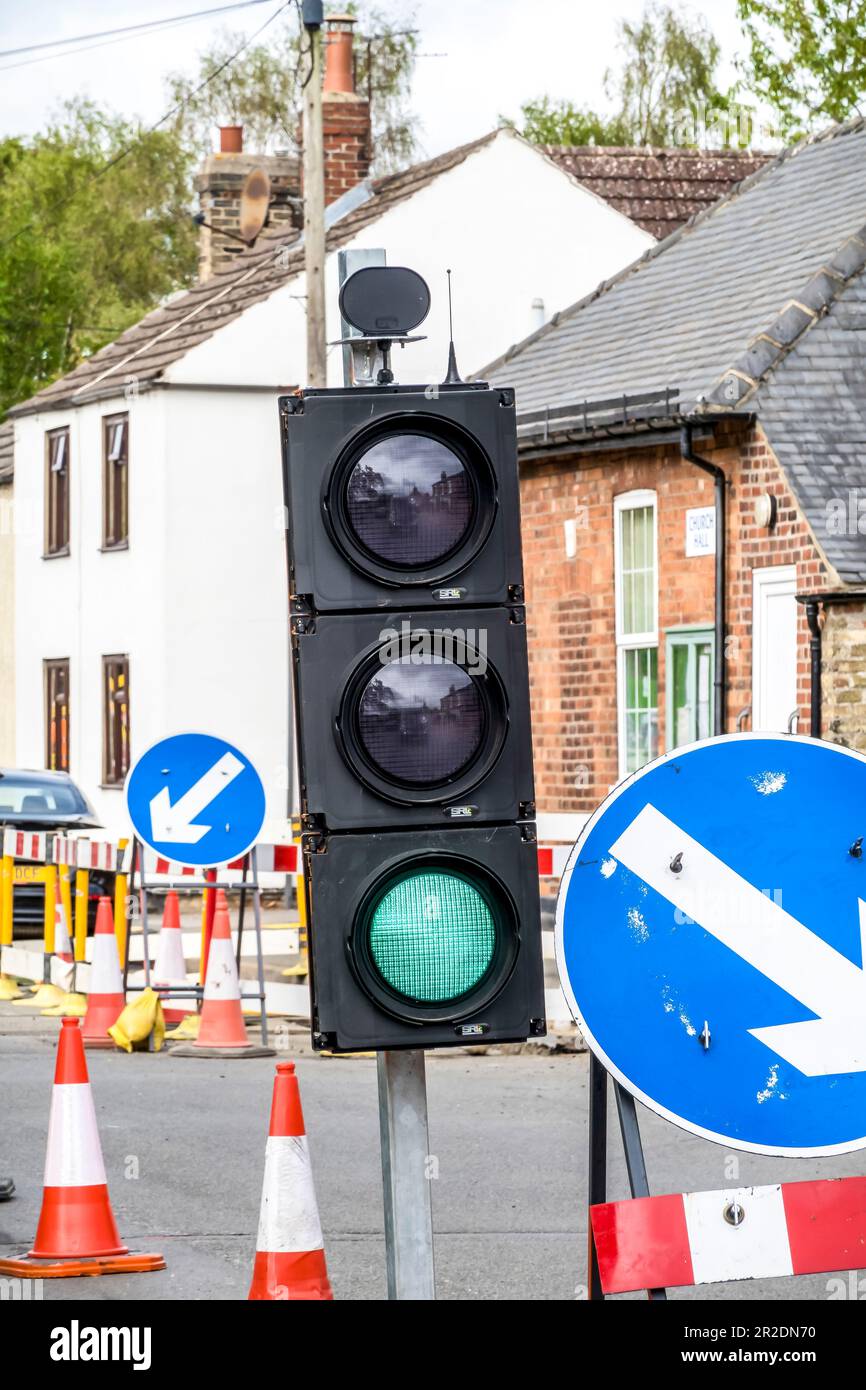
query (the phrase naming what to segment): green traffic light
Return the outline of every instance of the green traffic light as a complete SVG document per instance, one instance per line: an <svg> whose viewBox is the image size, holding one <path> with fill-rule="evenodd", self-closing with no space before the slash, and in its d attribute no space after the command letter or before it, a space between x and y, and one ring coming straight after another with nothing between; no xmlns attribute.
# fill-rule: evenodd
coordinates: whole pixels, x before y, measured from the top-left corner
<svg viewBox="0 0 866 1390"><path fill-rule="evenodd" d="M482 980L492 963L496 942L496 922L485 898L469 880L453 872L428 870L406 874L381 897L371 916L369 930L369 952L385 984L404 997L424 1003L437 1004L453 1001L471 991Z"/></svg>

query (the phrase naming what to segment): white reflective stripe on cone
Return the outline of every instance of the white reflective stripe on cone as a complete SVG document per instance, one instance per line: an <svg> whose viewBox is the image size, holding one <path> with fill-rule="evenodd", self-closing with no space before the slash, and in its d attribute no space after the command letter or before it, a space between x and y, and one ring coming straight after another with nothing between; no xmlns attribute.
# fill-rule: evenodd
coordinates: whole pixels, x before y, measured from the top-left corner
<svg viewBox="0 0 866 1390"><path fill-rule="evenodd" d="M88 1186L106 1184L106 1178L90 1084L77 1083L73 1084L58 1084L54 1085L50 1115L44 1181L45 1187Z"/></svg>
<svg viewBox="0 0 866 1390"><path fill-rule="evenodd" d="M241 998L233 945L230 939L214 937L211 941L208 959L208 968L204 999L227 1000Z"/></svg>
<svg viewBox="0 0 866 1390"><path fill-rule="evenodd" d="M781 1186L766 1186L747 1189L683 1194L683 1202L695 1283L722 1282L744 1278L788 1276L794 1272ZM721 1215L733 1202L742 1206L746 1215L741 1224L731 1225Z"/></svg>
<svg viewBox="0 0 866 1390"><path fill-rule="evenodd" d="M186 981L186 967L184 958L180 930L169 929L161 931L158 943L157 953L152 972L153 979L162 983Z"/></svg>
<svg viewBox="0 0 866 1390"><path fill-rule="evenodd" d="M291 1253L316 1250L324 1247L306 1136L269 1137L267 1141L262 1200L256 1250L270 1253Z"/></svg>
<svg viewBox="0 0 866 1390"><path fill-rule="evenodd" d="M55 909L55 955L71 954L72 946L66 921L66 915L61 901L57 901Z"/></svg>
<svg viewBox="0 0 866 1390"><path fill-rule="evenodd" d="M94 934L92 940L93 944L89 991L89 995L114 995L123 993L123 985L116 939L114 934Z"/></svg>

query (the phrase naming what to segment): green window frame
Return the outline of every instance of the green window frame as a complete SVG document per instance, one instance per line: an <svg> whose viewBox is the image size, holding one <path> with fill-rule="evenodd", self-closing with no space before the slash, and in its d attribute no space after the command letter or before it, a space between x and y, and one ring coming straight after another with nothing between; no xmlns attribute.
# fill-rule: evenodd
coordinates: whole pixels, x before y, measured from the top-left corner
<svg viewBox="0 0 866 1390"><path fill-rule="evenodd" d="M714 629L705 625L690 625L666 631L666 674L665 678L666 746L668 750L711 737L714 725L714 678L715 672Z"/></svg>
<svg viewBox="0 0 866 1390"><path fill-rule="evenodd" d="M630 774L657 756L659 737L658 684L658 566L657 499L654 490L638 489L614 497L615 632L617 651L617 717L620 778Z"/></svg>

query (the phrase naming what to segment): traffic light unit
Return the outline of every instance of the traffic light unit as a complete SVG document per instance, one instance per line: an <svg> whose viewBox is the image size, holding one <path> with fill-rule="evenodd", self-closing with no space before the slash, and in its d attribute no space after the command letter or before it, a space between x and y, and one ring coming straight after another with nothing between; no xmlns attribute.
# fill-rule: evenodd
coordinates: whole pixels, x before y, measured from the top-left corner
<svg viewBox="0 0 866 1390"><path fill-rule="evenodd" d="M313 1043L316 1048L343 1051L522 1040L546 1032L540 930L513 392L475 383L427 389L393 386L315 390L280 399L288 530L291 628L305 874L310 926Z"/></svg>

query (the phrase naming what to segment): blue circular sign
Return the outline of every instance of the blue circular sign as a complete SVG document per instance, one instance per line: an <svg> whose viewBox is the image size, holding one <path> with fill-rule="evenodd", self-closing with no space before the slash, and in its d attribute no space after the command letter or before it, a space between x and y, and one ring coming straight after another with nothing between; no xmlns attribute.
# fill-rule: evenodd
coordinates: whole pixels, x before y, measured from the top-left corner
<svg viewBox="0 0 866 1390"><path fill-rule="evenodd" d="M840 746L797 736L745 734L718 738L672 751L623 781L594 813L576 844L562 879L557 907L556 952L564 993L587 1042L613 1076L648 1107L694 1133L737 1149L790 1156L833 1154L866 1147L866 853L866 757Z"/></svg>
<svg viewBox="0 0 866 1390"><path fill-rule="evenodd" d="M162 857L193 866L214 867L241 857L256 841L264 821L266 804L263 784L251 761L229 742L207 734L187 733L166 738L147 750L132 767L126 782L125 792L128 813L137 837Z"/></svg>

